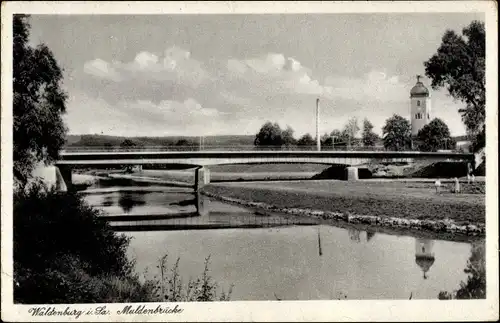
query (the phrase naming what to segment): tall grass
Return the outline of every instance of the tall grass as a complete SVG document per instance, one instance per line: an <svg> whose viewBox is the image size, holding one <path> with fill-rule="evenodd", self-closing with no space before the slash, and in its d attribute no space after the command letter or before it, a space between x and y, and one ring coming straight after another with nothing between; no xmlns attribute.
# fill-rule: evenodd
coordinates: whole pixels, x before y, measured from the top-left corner
<svg viewBox="0 0 500 323"><path fill-rule="evenodd" d="M168 254L160 258L156 267L159 271L159 276L155 275L152 279L146 279L145 285L150 290L149 301L156 302L190 302L195 301L199 302L214 301L229 301L232 293L233 285L230 286L227 292L222 288L218 294L218 285L211 276L209 268L210 256L205 259L203 271L200 276L194 279L190 278L186 283L181 277L179 270L180 257L176 259L175 263L169 268L167 264Z"/></svg>

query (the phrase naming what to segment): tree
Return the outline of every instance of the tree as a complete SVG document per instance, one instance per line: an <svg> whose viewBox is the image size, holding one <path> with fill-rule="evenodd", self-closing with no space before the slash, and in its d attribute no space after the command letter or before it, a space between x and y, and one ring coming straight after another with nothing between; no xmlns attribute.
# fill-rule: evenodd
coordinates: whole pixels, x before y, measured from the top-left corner
<svg viewBox="0 0 500 323"><path fill-rule="evenodd" d="M347 140L349 146L355 144L355 140L356 136L360 129L358 123L358 119L355 117L353 117L349 119L344 127L343 131L343 135Z"/></svg>
<svg viewBox="0 0 500 323"><path fill-rule="evenodd" d="M306 134L305 134L297 141L297 145L300 146L314 146L315 144L315 142L311 135L308 133Z"/></svg>
<svg viewBox="0 0 500 323"><path fill-rule="evenodd" d="M333 146L333 139L329 134L325 133L320 139L322 147L323 146Z"/></svg>
<svg viewBox="0 0 500 323"><path fill-rule="evenodd" d="M189 141L185 139L180 139L174 144L177 146L187 146L189 145Z"/></svg>
<svg viewBox="0 0 500 323"><path fill-rule="evenodd" d="M294 130L289 126L287 126L286 130L283 131L281 136L282 138L282 144L286 146L292 146L296 144L296 141L294 137L293 138Z"/></svg>
<svg viewBox="0 0 500 323"><path fill-rule="evenodd" d="M129 139L125 139L120 145L121 148L129 148L137 146L136 143Z"/></svg>
<svg viewBox="0 0 500 323"><path fill-rule="evenodd" d="M436 89L446 87L449 93L452 97L465 103L466 105L465 109L460 109L464 123L471 138L485 134L485 26L483 22L478 21L474 21L462 30L462 35L458 35L452 30L446 30L442 38L442 42L436 53L427 61L424 63L426 75L432 80L432 88Z"/></svg>
<svg viewBox="0 0 500 323"><path fill-rule="evenodd" d="M41 44L34 48L28 44L30 24L26 15L14 15L13 20L13 165L13 172L17 183L23 185L27 183L36 164L43 161L46 165L58 159L60 150L65 142L66 129L62 117L66 110L66 103L67 95L61 88L63 76L62 71L49 48L45 44Z"/></svg>
<svg viewBox="0 0 500 323"><path fill-rule="evenodd" d="M386 123L383 128L383 141L384 147L388 150L400 151L411 148L411 127L410 122L406 119L398 115L394 114L393 116L386 120Z"/></svg>
<svg viewBox="0 0 500 323"><path fill-rule="evenodd" d="M449 129L447 125L439 118L434 118L430 123L426 125L418 132L417 139L419 142L419 149L423 151L436 151L440 149L451 149L455 147L455 143L451 137Z"/></svg>
<svg viewBox="0 0 500 323"><path fill-rule="evenodd" d="M256 136L254 141L254 145L259 146L280 146L283 144L282 133L280 126L276 123L272 123L268 121L261 128Z"/></svg>
<svg viewBox="0 0 500 323"><path fill-rule="evenodd" d="M377 134L373 132L373 126L371 122L367 119L365 118L363 122L363 126L362 141L364 146L371 147L375 146L376 142L378 141L379 137Z"/></svg>
<svg viewBox="0 0 500 323"><path fill-rule="evenodd" d="M482 130L473 138L471 147L474 152L478 151L482 148L485 147L486 135L485 129L485 125L483 125Z"/></svg>
<svg viewBox="0 0 500 323"><path fill-rule="evenodd" d="M348 141L346 137L346 134L342 132L339 130L335 129L330 133L331 139L332 137L334 147L337 146L337 147L342 146L346 146Z"/></svg>

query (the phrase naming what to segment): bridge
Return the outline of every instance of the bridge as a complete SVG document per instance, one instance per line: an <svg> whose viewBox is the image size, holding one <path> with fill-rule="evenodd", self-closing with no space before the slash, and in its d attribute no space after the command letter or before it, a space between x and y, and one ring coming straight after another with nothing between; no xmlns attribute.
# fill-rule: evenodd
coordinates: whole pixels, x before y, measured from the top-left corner
<svg viewBox="0 0 500 323"><path fill-rule="evenodd" d="M347 165L348 180L356 180L358 176L358 166L373 162L413 162L417 160L436 162L440 161L475 162L474 153L399 151L185 151L181 152L175 151L105 151L95 152L82 151L74 152L61 152L59 161L55 164L60 179L69 188L72 182L71 178L72 170L80 168L113 169L119 169L126 166L161 165L174 165L186 168L195 168L195 188L198 189L210 182L210 174L206 166L217 165L242 164L298 163L334 165Z"/></svg>

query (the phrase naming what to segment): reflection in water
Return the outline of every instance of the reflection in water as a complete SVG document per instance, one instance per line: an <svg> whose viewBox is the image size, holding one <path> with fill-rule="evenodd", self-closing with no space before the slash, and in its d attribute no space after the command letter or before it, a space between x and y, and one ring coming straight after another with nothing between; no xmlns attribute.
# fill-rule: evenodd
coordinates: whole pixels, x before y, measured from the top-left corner
<svg viewBox="0 0 500 323"><path fill-rule="evenodd" d="M431 266L432 274L423 282L421 269L415 265L415 237L400 237L378 233L376 238L366 245L364 233L360 243L353 242L344 229L325 225L315 226L293 226L270 230L265 228L212 230L189 230L162 232L156 231L128 233L133 237L129 251L131 256L136 258L139 272L154 265L166 248L173 257L181 256L183 260L180 269L184 280L196 274L199 267L203 265L203 257L211 256L213 267L211 271L215 280L222 285L235 284L232 300L291 300L334 299L340 293L350 299L408 299L409 295L414 299L435 299L441 290L451 290L466 278L462 270L470 253L470 244L435 240L433 248L437 261Z"/></svg>
<svg viewBox="0 0 500 323"><path fill-rule="evenodd" d="M369 242L375 235L376 233L372 231L361 231L361 230L354 228L349 228L347 229L350 240L356 243L358 243L362 242L362 234L365 232L366 232L366 238L365 242Z"/></svg>
<svg viewBox="0 0 500 323"><path fill-rule="evenodd" d="M197 198L193 199L188 199L176 202L169 203L171 204L169 205L180 206L185 206L196 205ZM199 196L199 193L198 194Z"/></svg>
<svg viewBox="0 0 500 323"><path fill-rule="evenodd" d="M442 300L451 299L486 299L486 284L485 251L485 243L484 242L477 242L472 244L471 250L471 254L468 260L466 268L463 271L468 274L467 281L461 281L459 289L452 293L445 291L441 291L437 297Z"/></svg>
<svg viewBox="0 0 500 323"><path fill-rule="evenodd" d="M186 199L181 201L170 203L170 205L185 206L189 206L194 205L199 216L208 215L209 213L208 209L206 206L207 202L208 204L207 197L203 195L198 192L195 193L195 198L193 199Z"/></svg>
<svg viewBox="0 0 500 323"><path fill-rule="evenodd" d="M435 262L435 258L433 250L434 241L427 239L415 239L415 261L420 268L422 269L423 273L423 278L426 279L428 278L426 274L434 263Z"/></svg>
<svg viewBox="0 0 500 323"><path fill-rule="evenodd" d="M348 230L348 234L350 238L350 240L355 242L357 243L361 242L361 231L354 228L349 228Z"/></svg>
<svg viewBox="0 0 500 323"><path fill-rule="evenodd" d="M320 233L320 229L318 226L318 250L319 256L322 256L323 252L322 254L321 238Z"/></svg>
<svg viewBox="0 0 500 323"><path fill-rule="evenodd" d="M107 178L105 179L101 179L96 182L92 185L94 189L95 188L102 188L123 187L129 187L133 186L140 187L144 187L151 186L151 184L146 182L138 182L128 178Z"/></svg>
<svg viewBox="0 0 500 323"><path fill-rule="evenodd" d="M207 197L198 192L197 191L195 200L196 204L196 210L199 216L205 216L209 214L208 206L207 208L206 206L208 202Z"/></svg>
<svg viewBox="0 0 500 323"><path fill-rule="evenodd" d="M111 196L105 196L103 202L102 201L102 206L107 207L112 206L114 204L113 197Z"/></svg>
<svg viewBox="0 0 500 323"><path fill-rule="evenodd" d="M141 206L146 204L145 200L144 199L144 194L139 194L136 192L125 192L121 191L118 203L125 213L129 213L135 206Z"/></svg>

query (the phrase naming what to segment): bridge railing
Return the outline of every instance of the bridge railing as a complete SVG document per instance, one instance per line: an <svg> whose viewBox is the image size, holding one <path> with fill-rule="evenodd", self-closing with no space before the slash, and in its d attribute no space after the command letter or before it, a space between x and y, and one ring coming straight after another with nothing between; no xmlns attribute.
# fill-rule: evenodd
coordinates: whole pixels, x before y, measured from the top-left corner
<svg viewBox="0 0 500 323"><path fill-rule="evenodd" d="M205 145L203 146L145 146L125 147L115 146L117 147L103 146L69 146L64 148L62 152L151 152L166 152L170 151L174 152L191 151L317 151L317 146L265 146L243 145L228 146L216 145ZM345 146L322 146L320 151L395 151L386 149L382 146L366 147L353 146L349 147ZM404 151L418 151L418 149L407 149Z"/></svg>

